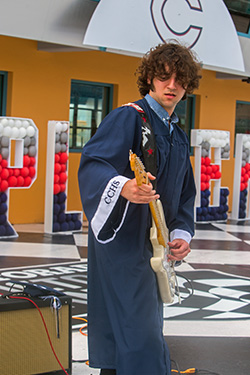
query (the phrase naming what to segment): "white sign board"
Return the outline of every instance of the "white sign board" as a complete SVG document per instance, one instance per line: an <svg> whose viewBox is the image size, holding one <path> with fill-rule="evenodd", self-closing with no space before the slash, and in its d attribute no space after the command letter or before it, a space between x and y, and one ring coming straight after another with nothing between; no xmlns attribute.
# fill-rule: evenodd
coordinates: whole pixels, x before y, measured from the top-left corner
<svg viewBox="0 0 250 375"><path fill-rule="evenodd" d="M223 0L101 0L98 5L91 19L84 37L83 44L95 48L105 48L109 51L138 56L142 56L152 47L165 40L176 39L194 50L205 67L215 70L233 72L244 72L244 64L238 36L232 20Z"/></svg>

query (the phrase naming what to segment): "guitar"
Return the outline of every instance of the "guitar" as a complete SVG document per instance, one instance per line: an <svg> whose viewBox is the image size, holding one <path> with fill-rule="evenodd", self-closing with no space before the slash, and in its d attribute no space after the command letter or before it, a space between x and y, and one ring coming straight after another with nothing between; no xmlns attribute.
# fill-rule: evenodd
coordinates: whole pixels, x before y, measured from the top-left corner
<svg viewBox="0 0 250 375"><path fill-rule="evenodd" d="M156 275L161 298L164 303L171 303L174 301L176 277L174 267L174 261L168 262L167 256L170 252L168 244L168 230L166 224L162 205L159 199L149 202L150 209L152 216L152 226L150 230L150 239L153 249L153 256L150 260L151 266ZM139 157L130 150L129 158L131 170L134 172L137 184L139 187L143 184L149 184L149 180L143 164Z"/></svg>

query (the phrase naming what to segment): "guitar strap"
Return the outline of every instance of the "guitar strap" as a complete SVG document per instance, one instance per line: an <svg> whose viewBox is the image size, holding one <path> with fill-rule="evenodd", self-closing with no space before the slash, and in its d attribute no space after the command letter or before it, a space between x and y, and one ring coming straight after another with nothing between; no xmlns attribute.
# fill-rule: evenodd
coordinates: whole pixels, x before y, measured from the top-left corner
<svg viewBox="0 0 250 375"><path fill-rule="evenodd" d="M143 156L145 169L149 172L156 177L157 175L157 152L155 136L153 131L152 126L144 110L140 106L135 103L129 103L125 106L130 106L136 109L139 114L141 118L142 139L141 144L141 149ZM156 189L156 180L151 181L154 189Z"/></svg>

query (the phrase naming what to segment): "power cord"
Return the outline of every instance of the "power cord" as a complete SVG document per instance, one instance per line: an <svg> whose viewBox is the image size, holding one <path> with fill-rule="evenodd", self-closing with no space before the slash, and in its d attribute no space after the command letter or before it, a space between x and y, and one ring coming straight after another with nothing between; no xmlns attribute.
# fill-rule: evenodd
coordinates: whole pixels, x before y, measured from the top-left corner
<svg viewBox="0 0 250 375"><path fill-rule="evenodd" d="M89 365L89 361L88 359L86 360L76 360L72 359L72 363L86 363L84 364ZM83 326L79 329L79 331L82 335L87 336L87 333L83 332L84 329L87 329L87 324ZM82 320L83 321L87 323L87 319L79 317L72 317L72 319Z"/></svg>

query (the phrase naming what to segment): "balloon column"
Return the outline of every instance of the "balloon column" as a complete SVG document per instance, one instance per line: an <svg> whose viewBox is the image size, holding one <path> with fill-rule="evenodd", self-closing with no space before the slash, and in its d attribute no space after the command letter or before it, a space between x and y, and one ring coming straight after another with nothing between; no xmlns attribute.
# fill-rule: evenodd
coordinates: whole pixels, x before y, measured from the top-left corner
<svg viewBox="0 0 250 375"><path fill-rule="evenodd" d="M236 134L235 160L234 186L233 196L233 200L232 213L231 218L236 220L241 219L250 219L250 209L249 190L250 168L250 134Z"/></svg>
<svg viewBox="0 0 250 375"><path fill-rule="evenodd" d="M72 212L66 212L67 189L68 171L68 150L69 128L69 122L49 121L48 126L47 149L46 183L45 204L45 212L44 227L46 233L53 233L71 231L79 231L82 227L82 211Z"/></svg>
<svg viewBox="0 0 250 375"><path fill-rule="evenodd" d="M37 173L38 130L32 119L15 118L10 117L0 117L0 238L11 237L17 237L18 235L13 227L8 220L9 198L9 190L12 189L30 188L33 183L36 179Z"/></svg>
<svg viewBox="0 0 250 375"><path fill-rule="evenodd" d="M224 159L228 160L230 152L230 133L226 131L212 130L191 130L191 144L195 149L195 180L197 192L195 204L195 221L200 222L227 220L227 213L229 208L227 202L229 192L228 188L221 188L221 160ZM211 195L213 199L213 203L211 205ZM212 150L213 152L213 164L212 161Z"/></svg>

